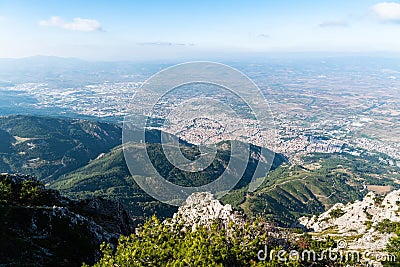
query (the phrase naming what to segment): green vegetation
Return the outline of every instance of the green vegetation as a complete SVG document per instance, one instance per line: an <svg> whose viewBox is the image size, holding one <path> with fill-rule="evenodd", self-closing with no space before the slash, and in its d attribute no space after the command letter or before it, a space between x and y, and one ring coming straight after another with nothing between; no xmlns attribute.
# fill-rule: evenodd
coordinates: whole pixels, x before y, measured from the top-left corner
<svg viewBox="0 0 400 267"><path fill-rule="evenodd" d="M384 262L383 266L400 266L400 223L397 223L396 227L395 232L397 235L389 240L389 243L387 244L386 251L395 257L395 259L394 261L390 261ZM393 229L394 228L390 227L388 228L392 228Z"/></svg>
<svg viewBox="0 0 400 267"><path fill-rule="evenodd" d="M353 168L350 161L346 157L346 155L332 154L323 154L322 160L317 160L312 157L305 158L308 163L318 163L319 168L309 169L299 166L288 165L284 164L269 173L264 182L256 191L251 194L248 193L244 195L233 191L227 196L221 199L225 203L241 203L237 206L250 216L263 216L273 221L282 226L289 226L297 220L301 216L321 213L334 204L340 202L344 203L356 200L362 198L364 193L360 192L362 188L362 182L357 175L353 173ZM340 163L346 163L341 166Z"/></svg>
<svg viewBox="0 0 400 267"><path fill-rule="evenodd" d="M345 211L341 210L343 209L338 208L336 209L331 210L329 214L331 218L336 219L344 215L345 213Z"/></svg>
<svg viewBox="0 0 400 267"><path fill-rule="evenodd" d="M176 207L170 206L157 201L149 196L139 187L131 176L129 171L125 163L122 147L117 147L102 157L93 161L87 165L80 169L67 175L60 177L58 181L50 185L53 188L57 189L72 198L79 199L94 196L116 199L122 202L130 211L133 216L140 216L149 217L154 214L162 218L169 217L177 210Z"/></svg>
<svg viewBox="0 0 400 267"><path fill-rule="evenodd" d="M301 216L321 213L336 203L345 203L361 199L365 193L362 189L364 184L390 185L394 188L399 188L399 184L395 183L398 176L398 168L382 164L377 158L370 156L355 157L349 154L315 154L304 157L306 167L285 165L285 164L270 172L261 187L251 194L245 194L232 192L221 200L225 203L233 203L250 216L263 216L283 226L289 226ZM307 164L319 167L307 169Z"/></svg>
<svg viewBox="0 0 400 267"><path fill-rule="evenodd" d="M104 234L101 228L82 216L74 213L80 208L73 205L65 207L63 206L71 204L70 200L60 197L59 193L53 190L46 190L43 184L30 176L0 174L0 266L76 266L85 260L94 262L96 252L103 238L99 240ZM50 207L57 205L56 209ZM97 213L96 218L100 218Z"/></svg>
<svg viewBox="0 0 400 267"><path fill-rule="evenodd" d="M389 185L394 188L400 188L399 184L396 181L400 178L399 167L391 166L379 160L379 157L366 154L362 154L361 156L355 156L347 153L337 154L325 154L317 153L315 154L304 157L305 162L312 163L319 163L323 165L322 168L342 170L341 171L347 174L351 181L357 184L365 182L365 184L386 186Z"/></svg>
<svg viewBox="0 0 400 267"><path fill-rule="evenodd" d="M380 195L376 195L373 200L374 200L374 204L378 206L380 206L382 203L384 199L384 197Z"/></svg>
<svg viewBox="0 0 400 267"><path fill-rule="evenodd" d="M170 217L176 211L176 207L170 206L159 202L147 195L136 183L128 169L124 158L122 146L118 146L111 151L100 158L92 161L87 165L75 171L61 177L50 186L73 198L84 198L90 196L99 196L117 199L126 205L133 215L149 217L154 214L162 218ZM162 148L160 144L151 142L148 146L148 153L150 158L163 177L172 182L184 186L197 186L208 183L215 180L223 172L228 164L230 155L229 147L225 146L224 143L219 143L216 158L209 167L198 173L183 171L171 165L162 152ZM242 192L242 198L247 190L240 186L245 186L250 181L257 166L261 169L267 169L270 163L260 162L250 158L245 171L237 186L237 192ZM197 147L183 143L181 143L181 149L187 157L195 157L198 151ZM272 164L272 168L279 166L285 160L282 155L277 155ZM144 171L138 170L137 176L142 177ZM234 190L232 196L236 195L236 190ZM152 141L157 141L155 136Z"/></svg>
<svg viewBox="0 0 400 267"><path fill-rule="evenodd" d="M149 217L155 214L161 218L170 217L177 208L159 202L149 196L138 187L126 166L120 142L121 128L114 124L77 120L24 116L12 116L0 119L0 171L30 173L49 183L51 188L59 189L65 195L78 199L93 196L99 196L119 200L128 207L133 216ZM400 186L392 181L398 176L398 169L385 165L374 157L365 155L357 157L344 153L342 154L317 154L304 157L305 167L286 164L282 155L276 155L272 168L261 186L254 192L248 192L248 185L257 164L266 169L268 165L251 158L242 179L235 188L221 199L224 204L228 203L242 211L249 217L261 216L280 226L289 226L301 216L321 213L337 202L345 203L359 199L364 195L363 184L390 185L395 189ZM198 186L211 182L223 172L230 158L229 150L220 144L217 157L207 169L200 173L183 172L176 169L167 161L159 143L160 139L160 131L149 131L147 138L149 155L155 166L165 178L174 183L185 186ZM31 190L32 185L27 185L27 189L20 189L22 195L19 201L32 201L36 198L40 198L40 191ZM187 158L194 159L200 154L196 146L182 142L181 150ZM3 193L0 197L0 201L6 202L13 193L8 184L0 184L0 189ZM307 165L318 166L314 168L307 168ZM99 153L106 153L99 158ZM376 199L378 205L380 200Z"/></svg>
<svg viewBox="0 0 400 267"><path fill-rule="evenodd" d="M32 175L40 179L55 180L61 175L77 169L85 165L91 160L97 157L100 153L107 152L112 148L121 143L121 128L114 124L90 121L27 116L11 116L0 118L0 172L15 173L24 173Z"/></svg>
<svg viewBox="0 0 400 267"><path fill-rule="evenodd" d="M10 144L12 143L13 139L11 135L7 132L1 129L0 130L0 141L1 139L0 146L0 153L9 153L11 149Z"/></svg>
<svg viewBox="0 0 400 267"><path fill-rule="evenodd" d="M49 183L50 187L61 190L63 194L75 198L84 198L90 196L99 196L116 199L124 203L135 216L149 217L154 214L163 218L172 215L176 208L161 203L151 198L138 187L126 166L120 144L121 128L114 124L77 120L25 116L12 116L0 119L0 137L3 141L0 146L0 172L11 172L29 173ZM343 153L344 154L315 154L304 157L305 165L319 166L312 168L282 164L286 160L277 153L272 167L263 184L254 192L248 192L247 187L258 161L251 157L244 175L235 188L222 198L222 202L231 204L236 208L243 211L249 216L263 216L282 226L290 226L300 216L321 213L339 201L343 203L359 199L363 196L363 184L390 185L395 189L400 186L392 181L399 176L398 170L385 165L374 157L365 155L358 157ZM176 169L166 160L160 145L160 132L153 130L146 135L149 155L155 166L168 181L185 186L197 186L211 182L223 172L230 158L228 147L218 150L217 157L207 169L200 173L183 172ZM200 153L195 146L182 141L181 150L187 158L196 158ZM261 171L269 165L261 162ZM257 152L257 147L252 147L253 151ZM141 176L140 169L137 175ZM105 154L98 158L101 153Z"/></svg>
<svg viewBox="0 0 400 267"><path fill-rule="evenodd" d="M376 230L382 233L392 233L396 232L397 228L398 230L400 226L400 223L398 222L393 222L388 219L384 219L383 221L377 223Z"/></svg>
<svg viewBox="0 0 400 267"><path fill-rule="evenodd" d="M44 203L48 200L48 194L45 189L42 183L41 183L35 179L29 177L25 177L23 181L19 183L14 182L11 176L6 176L2 175L0 182L0 204L15 205L20 205L24 204L33 205L40 205Z"/></svg>
<svg viewBox="0 0 400 267"><path fill-rule="evenodd" d="M371 229L373 222L369 220L367 221L365 221L366 229L367 230Z"/></svg>
<svg viewBox="0 0 400 267"><path fill-rule="evenodd" d="M364 213L365 213L368 220L372 220L373 217L374 216L365 210Z"/></svg>
<svg viewBox="0 0 400 267"><path fill-rule="evenodd" d="M280 240L281 246L277 245L278 239L268 235L268 231L274 230L262 219L243 225L237 225L231 224L228 229L216 223L209 227L197 227L195 231L191 231L181 224L177 225L160 222L156 217L152 217L134 235L120 237L115 254L109 245L103 244L101 249L103 253L103 258L93 266L224 266L311 266L333 266L329 259L314 262L306 257L304 261L295 258L289 259L289 253L284 254L285 261L280 261L276 255L269 259L271 250L278 251L282 249L286 251L295 250L299 251L308 250L313 250L318 253L325 249L335 247L335 242L328 236L325 241L312 240L310 236L304 234L296 241L287 241L282 244L283 239ZM259 256L266 256L266 260L259 260L257 255L260 250L264 250ZM340 262L336 262L334 266L342 266Z"/></svg>
<svg viewBox="0 0 400 267"><path fill-rule="evenodd" d="M361 161L363 166L371 166L372 175L374 162L369 162L362 158L356 159L346 154L323 154L319 160L317 156L305 158L308 163L317 163L321 167L314 169L309 169L299 166L293 166L288 164L278 165L284 161L278 157L262 185L254 192L248 192L247 184L248 178L243 179L239 185L220 200L224 203L228 203L240 210L250 217L262 216L281 226L289 226L301 216L321 213L334 204L340 202L344 203L360 199L364 194L361 190L365 181L371 184L378 184L382 182L360 172ZM121 147L117 147L102 157L75 171L61 177L51 186L74 198L80 198L94 195L118 199L124 203L134 215L142 215L149 218L153 213L162 218L169 217L177 208L163 204L151 198L138 187L126 166ZM181 185L190 186L197 186L214 180L224 168L224 162L230 159L226 151L220 150L218 156L219 160L212 163L213 167L200 174L177 172L162 156L159 145L155 143L149 145L149 150L157 167L168 180ZM196 157L196 148L182 143L182 149L188 157ZM251 161L245 177L249 177L256 163ZM157 136L155 136L151 141L157 142ZM378 173L382 173L381 168Z"/></svg>

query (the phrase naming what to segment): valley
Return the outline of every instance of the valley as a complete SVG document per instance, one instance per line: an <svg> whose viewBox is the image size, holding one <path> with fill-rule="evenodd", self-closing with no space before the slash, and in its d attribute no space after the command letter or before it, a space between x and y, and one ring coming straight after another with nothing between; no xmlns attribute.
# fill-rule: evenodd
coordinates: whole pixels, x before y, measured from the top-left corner
<svg viewBox="0 0 400 267"><path fill-rule="evenodd" d="M155 214L161 218L168 218L176 211L175 207L160 202L147 195L135 182L125 163L120 137L121 129L116 124L102 122L43 117L21 116L12 116L0 118L0 129L4 139L1 155L1 172L30 173L45 183L47 187L57 189L65 195L77 199L92 197L103 197L121 201L135 217L148 218ZM381 185L390 186L390 191L400 187L397 182L400 176L398 168L371 156L356 156L346 153L320 154L316 153L303 157L304 165L289 164L283 155L276 154L271 168L260 187L255 192L248 192L248 184L256 166L264 163L250 160L245 174L235 188L221 199L223 203L229 203L250 217L262 216L281 226L289 227L301 216L321 213L337 202L346 202L358 200L366 194L365 188L375 189L372 185ZM185 186L197 186L211 182L224 170L229 156L229 148L221 144L217 157L211 167L200 173L187 173L177 170L164 158L158 158L155 165L170 182ZM160 155L161 148L159 130L151 130L148 135L150 155ZM196 156L196 147L182 141L181 147L188 157Z"/></svg>

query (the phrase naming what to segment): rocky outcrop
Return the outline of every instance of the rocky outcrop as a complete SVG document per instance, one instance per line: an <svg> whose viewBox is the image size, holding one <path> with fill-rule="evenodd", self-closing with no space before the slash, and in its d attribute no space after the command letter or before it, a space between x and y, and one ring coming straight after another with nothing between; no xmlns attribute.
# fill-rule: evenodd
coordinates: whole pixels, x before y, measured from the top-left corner
<svg viewBox="0 0 400 267"><path fill-rule="evenodd" d="M376 229L383 221L400 222L400 189L390 193L384 197L370 192L365 196L363 200L345 205L340 203L336 204L331 208L319 216L314 216L310 218L304 217L299 219L299 226L300 226L315 232L323 232L332 229L336 235L343 236L352 236L354 240L348 243L348 249L359 249L375 251L384 249L389 239L395 234L387 233L382 233Z"/></svg>
<svg viewBox="0 0 400 267"><path fill-rule="evenodd" d="M136 226L129 213L121 204L115 201L98 198L77 201L62 197L56 190L48 190L34 179L28 176L0 174L0 190L3 195L0 199L0 266L81 266L82 262L93 263L101 257L99 249L102 242L106 242L115 245L120 234L128 235L133 232ZM33 184L29 189L32 193L26 193L27 189L22 189L27 180ZM4 197L7 193L8 197Z"/></svg>
<svg viewBox="0 0 400 267"><path fill-rule="evenodd" d="M290 247L290 231L275 227L267 221L263 220L254 221L245 217L241 212L233 209L231 205L224 205L209 192L200 192L191 194L180 207L171 220L167 219L163 223L182 226L181 230L184 231L190 230L194 231L199 227L205 227L209 229L213 226L216 226L218 230L223 230L227 235L232 236L242 232L246 225L250 227L245 230L247 238L252 239L260 236L266 234L268 235L265 245L272 247L278 247L286 248Z"/></svg>
<svg viewBox="0 0 400 267"><path fill-rule="evenodd" d="M194 230L197 226L201 226L210 227L213 223L217 223L226 229L227 229L230 223L239 224L243 224L245 218L238 211L234 211L231 205L222 205L211 193L207 192L200 192L198 193L194 193L188 197L184 203L179 207L178 212L173 215L172 222L175 223L182 223L190 227Z"/></svg>
<svg viewBox="0 0 400 267"><path fill-rule="evenodd" d="M87 199L76 202L70 204L71 210L91 219L110 233L128 235L134 232L137 225L143 221L134 220L128 210L119 202L112 200L99 197L94 197Z"/></svg>

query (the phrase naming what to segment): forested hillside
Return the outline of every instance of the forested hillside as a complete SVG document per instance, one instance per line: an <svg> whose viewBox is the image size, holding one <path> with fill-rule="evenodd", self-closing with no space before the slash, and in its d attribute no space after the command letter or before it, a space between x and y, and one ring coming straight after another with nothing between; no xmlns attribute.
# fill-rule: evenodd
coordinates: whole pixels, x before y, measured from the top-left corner
<svg viewBox="0 0 400 267"><path fill-rule="evenodd" d="M67 119L45 117L23 116L11 116L7 117L0 117L0 172L19 173L31 174L41 180L48 181L56 180L59 176L77 169L87 164L91 160L96 158L100 153L107 152L114 147L121 144L121 128L114 124L83 120Z"/></svg>

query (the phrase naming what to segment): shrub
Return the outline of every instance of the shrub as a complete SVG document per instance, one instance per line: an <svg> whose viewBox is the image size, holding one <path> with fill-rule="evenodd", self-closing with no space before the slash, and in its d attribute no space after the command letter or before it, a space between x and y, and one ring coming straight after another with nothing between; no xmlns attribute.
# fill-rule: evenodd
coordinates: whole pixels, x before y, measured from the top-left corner
<svg viewBox="0 0 400 267"><path fill-rule="evenodd" d="M382 233L392 233L396 232L396 230L400 228L400 223L398 222L393 222L388 219L384 219L384 220L378 223L376 227L376 230Z"/></svg>
<svg viewBox="0 0 400 267"><path fill-rule="evenodd" d="M373 216L373 215L366 211L363 212L365 213L368 220L372 220Z"/></svg>
<svg viewBox="0 0 400 267"><path fill-rule="evenodd" d="M400 264L400 229L399 224L396 230L397 236L390 239L388 244L387 245L386 249L389 254L395 256L395 260L391 262L388 261L383 264L385 266L399 266Z"/></svg>
<svg viewBox="0 0 400 267"><path fill-rule="evenodd" d="M337 209L333 209L335 210L330 211L329 216L330 214L331 218L335 219L340 217L344 215L345 213L342 209L338 208Z"/></svg>
<svg viewBox="0 0 400 267"><path fill-rule="evenodd" d="M38 204L44 195L44 193L45 189L44 189L42 184L39 182L35 180L24 180L21 185L21 187L19 196L21 201L25 203L36 204Z"/></svg>
<svg viewBox="0 0 400 267"><path fill-rule="evenodd" d="M12 198L13 194L13 192L12 188L11 183L10 183L5 180L0 180L0 203L2 202L9 203Z"/></svg>
<svg viewBox="0 0 400 267"><path fill-rule="evenodd" d="M371 221L365 221L365 223L364 223L366 226L366 230L367 230L371 229L373 222Z"/></svg>
<svg viewBox="0 0 400 267"><path fill-rule="evenodd" d="M279 261L277 257L269 258L272 249L276 252L282 249L285 251L310 249L318 253L327 248L334 247L335 243L333 239L328 236L325 241L313 240L310 235L305 234L295 241L290 241L269 236L269 231L280 231L272 228L262 219L258 219L254 222L242 225L230 224L227 230L215 223L210 227L197 227L195 231L188 229L183 225L176 225L161 222L154 216L141 227L136 233L127 237L121 236L117 247L114 252L110 245L104 244L100 247L104 256L93 266L204 266L264 266L269 267L290 266L294 267L307 266L342 266L341 262L333 262L328 259L317 262L312 262L289 259L289 253L282 255L286 261ZM264 254L267 260L259 260L257 254L261 250L265 251L266 246L269 250ZM281 233L275 232L274 236Z"/></svg>
<svg viewBox="0 0 400 267"><path fill-rule="evenodd" d="M382 204L384 197L380 195L376 195L373 200L374 200L375 205L380 206Z"/></svg>

